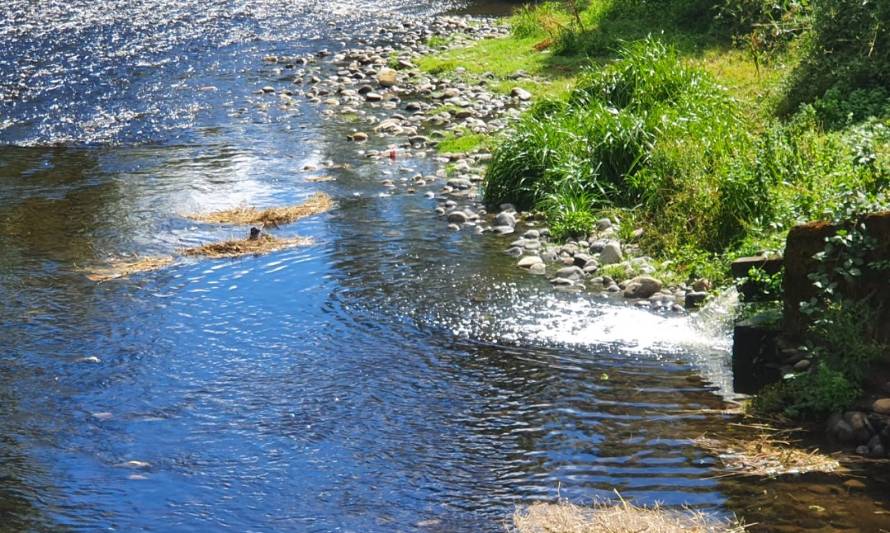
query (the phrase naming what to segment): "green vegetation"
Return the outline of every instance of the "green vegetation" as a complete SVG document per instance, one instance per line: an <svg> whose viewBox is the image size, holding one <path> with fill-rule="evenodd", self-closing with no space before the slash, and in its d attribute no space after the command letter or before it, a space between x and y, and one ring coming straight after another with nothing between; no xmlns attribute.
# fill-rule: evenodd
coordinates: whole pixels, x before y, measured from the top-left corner
<svg viewBox="0 0 890 533"><path fill-rule="evenodd" d="M810 220L851 221L864 212L890 207L890 3L879 0L605 0L548 2L519 8L510 21L512 34L423 59L421 68L445 76L494 75L492 86L505 92L520 84L532 92L537 100L511 132L498 140L485 181L485 201L491 205L507 202L543 213L557 239L584 236L600 215L622 220L618 227L623 240L642 229L639 245L654 258L663 279L683 281L704 277L718 283L727 281L730 261L762 250L782 252L788 228ZM857 397L864 371L882 349L870 339L869 305L827 294L810 305L813 327L806 342L815 355L814 370L763 392L760 404L775 402L792 415L817 414L846 406ZM854 276L866 268L849 258L827 262L848 269L813 282L831 290L838 276ZM752 280L775 294L780 292L779 278L754 274ZM842 236L847 251L864 249L865 243ZM629 267L616 265L608 274L623 277ZM521 70L539 82L515 80Z"/></svg>
<svg viewBox="0 0 890 533"><path fill-rule="evenodd" d="M437 150L442 153L462 153L471 152L478 149L488 147L492 140L490 135L464 132L450 132L437 144Z"/></svg>
<svg viewBox="0 0 890 533"><path fill-rule="evenodd" d="M591 194L579 188L574 189L570 186L566 186L561 191L549 194L541 204L550 222L551 235L556 239L561 240L572 237L577 238L584 238L593 230L595 219L590 209L594 199Z"/></svg>

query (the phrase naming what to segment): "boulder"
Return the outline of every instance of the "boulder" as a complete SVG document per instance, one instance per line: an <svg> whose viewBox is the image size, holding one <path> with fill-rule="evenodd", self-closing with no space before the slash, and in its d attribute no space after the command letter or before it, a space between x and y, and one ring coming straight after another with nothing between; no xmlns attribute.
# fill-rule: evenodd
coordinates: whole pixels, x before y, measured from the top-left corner
<svg viewBox="0 0 890 533"><path fill-rule="evenodd" d="M596 261L588 255L583 253L578 252L573 255L573 261L575 265L582 268L586 266L589 263Z"/></svg>
<svg viewBox="0 0 890 533"><path fill-rule="evenodd" d="M496 226L505 226L514 227L516 223L515 217L511 213L507 212L501 212L496 216L495 221Z"/></svg>
<svg viewBox="0 0 890 533"><path fill-rule="evenodd" d="M854 438L857 443L866 443L874 433L873 428L865 413L858 411L849 411L844 414L843 419L849 424L852 429Z"/></svg>
<svg viewBox="0 0 890 533"><path fill-rule="evenodd" d="M615 264L619 263L623 260L623 256L620 244L616 241L610 241L604 245L599 255L599 262L604 265Z"/></svg>
<svg viewBox="0 0 890 533"><path fill-rule="evenodd" d="M872 410L877 413L885 415L890 415L890 398L880 398L882 399L875 400L872 405Z"/></svg>
<svg viewBox="0 0 890 533"><path fill-rule="evenodd" d="M518 267L527 269L536 264L543 264L542 258L538 256L525 256L520 259L517 264Z"/></svg>
<svg viewBox="0 0 890 533"><path fill-rule="evenodd" d="M506 250L505 253L510 256L514 257L518 257L522 256L523 252L523 248L518 246L512 246Z"/></svg>
<svg viewBox="0 0 890 533"><path fill-rule="evenodd" d="M624 292L624 296L627 298L648 298L662 289L662 283L661 281L649 276L637 276L629 281L626 286Z"/></svg>
<svg viewBox="0 0 890 533"><path fill-rule="evenodd" d="M556 273L556 277L561 278L570 279L576 281L582 279L584 275L582 269L577 266L570 266L559 269Z"/></svg>
<svg viewBox="0 0 890 533"><path fill-rule="evenodd" d="M532 94L526 90L520 87L514 87L511 91L511 96L519 99L523 101L527 101L532 98Z"/></svg>
<svg viewBox="0 0 890 533"><path fill-rule="evenodd" d="M447 219L448 223L462 224L466 223L469 218L463 211L457 210L448 214Z"/></svg>
<svg viewBox="0 0 890 533"><path fill-rule="evenodd" d="M850 443L854 441L854 432L852 427L844 419L840 414L835 414L830 417L827 423L826 431L831 438L841 443Z"/></svg>
<svg viewBox="0 0 890 533"><path fill-rule="evenodd" d="M546 267L544 263L537 263L532 265L528 268L529 273L536 275L544 275L546 272Z"/></svg>
<svg viewBox="0 0 890 533"><path fill-rule="evenodd" d="M685 294L684 300L685 308L690 309L695 308L701 305L706 300L708 296L708 292L698 291L692 291Z"/></svg>
<svg viewBox="0 0 890 533"><path fill-rule="evenodd" d="M397 71L393 69L389 68L382 68L377 72L376 77L378 84L384 87L391 87L396 85L398 77Z"/></svg>

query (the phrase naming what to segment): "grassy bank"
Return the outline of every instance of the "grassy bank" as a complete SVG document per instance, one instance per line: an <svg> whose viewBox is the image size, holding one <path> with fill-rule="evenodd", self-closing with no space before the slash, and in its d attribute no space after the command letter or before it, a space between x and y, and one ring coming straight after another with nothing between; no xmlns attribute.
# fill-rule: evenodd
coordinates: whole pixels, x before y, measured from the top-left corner
<svg viewBox="0 0 890 533"><path fill-rule="evenodd" d="M789 227L812 220L848 221L859 213L890 208L890 7L884 2L844 0L707 2L703 0L592 0L588 2L554 2L521 7L509 21L512 35L429 56L420 63L424 71L474 80L484 77L495 89L506 92L519 85L535 94L535 104L502 139L448 140L455 147L495 146L484 186L487 204L514 203L518 208L542 212L557 239L585 238L603 214L619 221L618 231L667 266L659 275L685 281L708 277L716 286L729 282L728 264L736 257L781 250ZM849 405L855 398L864 368L873 358L850 352L849 356L818 361L812 371L781 390L782 402L797 414L820 414ZM829 292L814 304L813 350L832 342L832 329L865 322L863 306L838 300ZM887 265L861 264L856 269L881 269ZM813 389L827 399L818 403L811 400ZM757 279L776 288L777 279Z"/></svg>

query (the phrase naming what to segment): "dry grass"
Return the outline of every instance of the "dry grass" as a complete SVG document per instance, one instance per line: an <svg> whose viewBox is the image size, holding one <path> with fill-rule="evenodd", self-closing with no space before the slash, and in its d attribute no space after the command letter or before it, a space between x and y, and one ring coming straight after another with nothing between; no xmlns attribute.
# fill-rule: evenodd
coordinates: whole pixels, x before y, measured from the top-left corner
<svg viewBox="0 0 890 533"><path fill-rule="evenodd" d="M748 475L770 477L788 474L801 474L809 472L831 473L841 471L841 465L835 458L821 453L817 450L805 450L793 447L791 442L777 439L775 435L761 434L754 439L725 441L703 436L696 439L695 444L699 447L716 456L728 471L728 475Z"/></svg>
<svg viewBox="0 0 890 533"><path fill-rule="evenodd" d="M582 507L566 502L552 504L538 503L517 511L513 515L513 530L517 533L677 533L723 533L728 532L741 533L745 528L736 523L719 520L699 512L689 510L680 512L667 510L657 507L638 507L623 500L619 503L598 503L588 507Z"/></svg>
<svg viewBox="0 0 890 533"><path fill-rule="evenodd" d="M331 197L323 193L316 193L303 203L297 205L272 208L261 210L251 207L242 207L205 214L197 214L187 215L187 217L201 222L245 225L250 224L274 227L293 222L300 219L330 210L334 205Z"/></svg>
<svg viewBox="0 0 890 533"><path fill-rule="evenodd" d="M188 248L181 250L182 254L188 256L203 256L213 258L230 258L248 255L258 255L272 252L291 247L311 244L313 239L302 237L279 239L265 234L254 240L246 239L232 240L216 243L211 243L196 247Z"/></svg>
<svg viewBox="0 0 890 533"><path fill-rule="evenodd" d="M124 277L137 273L157 270L165 267L172 263L173 257L148 257L130 261L125 261L119 260L102 267L87 270L83 271L88 279L95 282L102 282Z"/></svg>

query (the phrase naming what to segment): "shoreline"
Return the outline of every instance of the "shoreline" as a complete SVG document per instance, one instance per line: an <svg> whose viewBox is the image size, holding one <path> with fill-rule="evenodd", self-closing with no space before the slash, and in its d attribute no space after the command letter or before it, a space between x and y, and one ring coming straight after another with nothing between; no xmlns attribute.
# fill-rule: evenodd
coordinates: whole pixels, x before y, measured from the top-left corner
<svg viewBox="0 0 890 533"><path fill-rule="evenodd" d="M419 68L417 63L484 40L505 37L506 30L487 19L434 17L432 23L414 25L428 27L440 46L429 46L415 38L410 28L406 30L415 44L400 48L392 46L351 48L319 58L305 58L306 71L298 71L294 81L298 89L293 95L317 104L324 116L352 129L348 136L358 153L370 160L431 158L439 165L435 175L415 175L407 180L382 179L379 194L420 194L435 202L433 208L438 221L454 231L471 232L481 238L495 238L504 244L503 252L516 260L516 267L534 275L547 277L554 290L579 291L606 296L615 303L631 305L658 313L683 314L697 309L714 294L735 284L714 285L704 277L688 283L662 282L656 276L668 273L670 266L645 255L637 242L644 230L636 228L623 239L616 221L606 217L599 219L587 239L551 241L549 229L540 213L518 211L512 204L503 204L489 212L480 195L483 178L492 154L484 141L508 134L518 117L534 103L536 95L525 88L537 81L535 77L521 71L504 79L489 73L473 74L461 65L454 66L450 77ZM803 448L812 449L824 444L816 424L804 431ZM470 150L463 152L440 151L460 142L463 136L471 137ZM283 62L288 58L266 58L271 62ZM504 82L513 87L504 91ZM263 90L270 96L276 91Z"/></svg>

